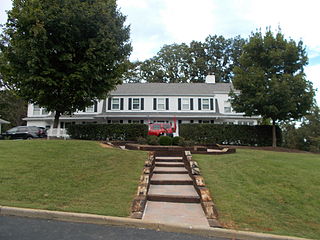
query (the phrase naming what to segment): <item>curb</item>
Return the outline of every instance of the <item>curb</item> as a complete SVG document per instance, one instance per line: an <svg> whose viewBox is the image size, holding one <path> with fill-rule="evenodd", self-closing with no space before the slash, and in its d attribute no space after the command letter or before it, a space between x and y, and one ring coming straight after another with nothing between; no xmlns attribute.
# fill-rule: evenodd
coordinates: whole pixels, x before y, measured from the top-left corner
<svg viewBox="0 0 320 240"><path fill-rule="evenodd" d="M198 226L179 225L175 225L153 222L146 221L135 219L120 217L103 216L99 215L78 213L66 212L53 211L33 209L0 206L0 216L14 216L35 218L73 222L118 226L150 229L160 231L182 233L193 234L208 237L215 237L245 240L308 240L305 238L301 238L260 233L214 228Z"/></svg>

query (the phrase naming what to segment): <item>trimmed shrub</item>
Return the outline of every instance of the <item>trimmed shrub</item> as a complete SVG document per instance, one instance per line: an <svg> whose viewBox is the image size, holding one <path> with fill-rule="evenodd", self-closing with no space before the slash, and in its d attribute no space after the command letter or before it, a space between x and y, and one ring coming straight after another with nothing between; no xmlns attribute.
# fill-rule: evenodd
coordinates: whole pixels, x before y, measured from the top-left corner
<svg viewBox="0 0 320 240"><path fill-rule="evenodd" d="M238 145L261 146L268 146L272 145L272 126L268 125L251 126L241 125L231 125L209 124L180 124L179 127L179 132L181 137L185 138L185 140L192 140L200 144L223 144ZM277 144L281 145L281 131L279 127L276 128L277 136Z"/></svg>
<svg viewBox="0 0 320 240"><path fill-rule="evenodd" d="M172 145L172 137L166 136L160 136L159 139L159 144L163 146L167 146Z"/></svg>
<svg viewBox="0 0 320 240"><path fill-rule="evenodd" d="M144 145L147 144L147 139L143 137L138 137L137 140L138 144Z"/></svg>
<svg viewBox="0 0 320 240"><path fill-rule="evenodd" d="M196 145L194 144L196 143L192 140L187 140L182 137L180 137L179 142L179 146L184 147L188 147Z"/></svg>
<svg viewBox="0 0 320 240"><path fill-rule="evenodd" d="M70 125L67 129L67 133L74 139L93 140L114 140L133 141L140 137L146 137L148 130L148 126L143 124L87 124L83 125L78 124L74 125Z"/></svg>
<svg viewBox="0 0 320 240"><path fill-rule="evenodd" d="M147 136L147 143L150 145L158 145L159 144L158 137L154 135L151 135Z"/></svg>
<svg viewBox="0 0 320 240"><path fill-rule="evenodd" d="M174 145L178 146L181 138L182 137L176 136L172 138L172 145Z"/></svg>

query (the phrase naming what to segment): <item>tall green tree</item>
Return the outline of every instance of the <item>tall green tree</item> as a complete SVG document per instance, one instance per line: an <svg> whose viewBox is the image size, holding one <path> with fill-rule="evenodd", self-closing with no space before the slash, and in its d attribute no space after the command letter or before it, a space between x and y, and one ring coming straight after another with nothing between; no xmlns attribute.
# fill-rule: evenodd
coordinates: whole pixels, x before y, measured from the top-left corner
<svg viewBox="0 0 320 240"><path fill-rule="evenodd" d="M234 75L233 84L235 88L241 91L239 95L231 91L231 103L236 112L244 112L247 116L260 115L264 118L271 118L273 126L273 141L272 146L276 147L276 137L275 126L278 121L293 120L299 119L305 115L313 105L314 91L312 87L312 83L305 78L304 69L308 62L308 60L302 40L297 43L293 39L286 40L280 30L275 34L269 28L264 35L260 30L250 35L249 42L243 46L243 53L239 60L239 66L234 68Z"/></svg>
<svg viewBox="0 0 320 240"><path fill-rule="evenodd" d="M217 82L230 82L233 76L232 70L237 64L242 51L242 47L245 42L246 41L239 36L234 38L227 39L222 36L211 35L206 38L205 42L193 41L188 45L184 43L178 44L164 45L157 54L157 55L140 63L127 74L123 77L127 83L133 80L130 79L140 79L147 82L162 82L166 83L187 82L204 82L207 75L215 74Z"/></svg>
<svg viewBox="0 0 320 240"><path fill-rule="evenodd" d="M47 108L47 110L55 112L54 128L58 125L60 115L84 109L87 105L91 105L93 100L102 98L117 85L121 82L120 78L125 70L127 58L131 51L131 46L129 42L129 27L124 25L125 17L117 10L116 0L62 0L58 1L46 0L13 0L13 8L8 13L8 20L3 30L0 47L3 57L2 61L1 72L5 81L16 88L18 94L28 101Z"/></svg>

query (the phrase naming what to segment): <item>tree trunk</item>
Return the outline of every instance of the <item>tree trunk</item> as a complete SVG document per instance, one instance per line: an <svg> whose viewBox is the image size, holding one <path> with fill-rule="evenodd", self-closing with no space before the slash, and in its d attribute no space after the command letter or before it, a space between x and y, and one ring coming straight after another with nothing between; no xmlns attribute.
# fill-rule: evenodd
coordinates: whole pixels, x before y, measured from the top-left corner
<svg viewBox="0 0 320 240"><path fill-rule="evenodd" d="M272 120L272 125L273 123L272 128L272 147L275 148L277 144L276 131L276 129L275 120Z"/></svg>
<svg viewBox="0 0 320 240"><path fill-rule="evenodd" d="M62 114L58 111L56 111L55 114L53 128L58 128L59 120L59 119L61 115Z"/></svg>

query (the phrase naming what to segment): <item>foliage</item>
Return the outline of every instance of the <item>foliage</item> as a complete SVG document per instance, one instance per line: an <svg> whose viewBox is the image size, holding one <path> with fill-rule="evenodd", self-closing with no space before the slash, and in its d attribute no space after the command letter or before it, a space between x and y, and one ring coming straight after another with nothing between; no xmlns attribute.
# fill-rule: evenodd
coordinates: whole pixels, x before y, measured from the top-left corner
<svg viewBox="0 0 320 240"><path fill-rule="evenodd" d="M119 149L102 148L98 142L69 140L65 141L55 140L48 141L0 141L1 152L0 157L1 180L0 189L1 194L0 205L74 212L98 214L112 216L128 216L130 212L130 206L138 184L140 173L147 156L144 151L123 151Z"/></svg>
<svg viewBox="0 0 320 240"><path fill-rule="evenodd" d="M46 107L48 111L55 111L55 126L61 114L81 110L92 104L93 100L104 98L109 91L113 90L115 86L121 82L120 78L125 69L125 62L131 50L131 46L129 42L129 27L124 26L125 18L118 10L115 0L104 0L84 1L74 0L62 1L40 0L13 0L13 8L8 13L8 20L3 30L0 45L1 52L0 71L4 81L15 87L20 95L28 101Z"/></svg>
<svg viewBox="0 0 320 240"><path fill-rule="evenodd" d="M204 42L193 41L188 45L184 43L178 44L164 45L156 56L141 62L132 63L130 73L124 76L124 80L127 82L135 82L139 79L148 82L162 82L166 83L187 82L204 82L206 75L215 74L217 82L230 82L232 75L232 71L233 67L238 65L238 59L240 56L242 51L242 47L245 42L242 38L238 37L227 39L222 36L213 35L213 36L209 35Z"/></svg>
<svg viewBox="0 0 320 240"><path fill-rule="evenodd" d="M239 60L239 66L234 67L234 75L233 84L236 89L241 91L239 93L235 92L230 93L232 99L231 102L235 111L240 112L244 112L247 116L260 115L266 119L270 117L274 125L278 121L301 119L311 107L313 103L314 92L311 82L305 79L304 68L308 60L302 41L296 42L292 39L286 40L280 30L275 35L268 29L264 36L261 32L252 33L248 43L244 45L242 54Z"/></svg>
<svg viewBox="0 0 320 240"><path fill-rule="evenodd" d="M320 152L320 112L319 107L314 107L311 113L307 114L304 119L300 127L296 129L295 125L289 124L285 124L282 126L283 130L283 143L285 147L298 149L307 151L316 152Z"/></svg>
<svg viewBox="0 0 320 240"><path fill-rule="evenodd" d="M168 136L160 136L159 139L159 144L163 146L167 146L172 145L172 137Z"/></svg>
<svg viewBox="0 0 320 240"><path fill-rule="evenodd" d="M260 232L264 232L289 236L304 237L310 239L319 239L320 233L319 225L320 221L319 201L320 197L320 180L319 176L320 166L320 159L318 154L289 153L268 151L241 149L237 149L236 154L218 155L193 155L193 157L198 163L207 186L215 197L214 202L218 208L219 214L219 222L225 226L233 229Z"/></svg>
<svg viewBox="0 0 320 240"><path fill-rule="evenodd" d="M186 138L180 137L179 143L178 145L182 147L190 147L195 145L195 141L188 139L189 140L184 139Z"/></svg>
<svg viewBox="0 0 320 240"><path fill-rule="evenodd" d="M150 145L158 145L159 143L158 137L154 135L148 135L147 138L147 143Z"/></svg>
<svg viewBox="0 0 320 240"><path fill-rule="evenodd" d="M146 137L147 135L148 127L143 124L87 124L83 125L78 124L74 125L70 125L67 130L69 135L74 139L95 140L135 140L139 137Z"/></svg>
<svg viewBox="0 0 320 240"><path fill-rule="evenodd" d="M235 125L201 124L180 124L179 127L180 136L188 140L192 140L200 144L224 144L239 145L262 146L269 146L271 142L272 136L271 130L272 126L267 125L265 126L259 125L255 126ZM281 142L281 133L280 128L277 127L277 136L280 145Z"/></svg>
<svg viewBox="0 0 320 240"><path fill-rule="evenodd" d="M174 145L178 146L180 141L181 141L181 137L180 136L176 136L172 138L172 145Z"/></svg>
<svg viewBox="0 0 320 240"><path fill-rule="evenodd" d="M147 144L147 139L143 137L138 137L137 139L137 143L143 145Z"/></svg>
<svg viewBox="0 0 320 240"><path fill-rule="evenodd" d="M10 124L3 125L2 131L3 130L4 131L9 129L15 126L24 125L25 123L26 122L21 119L27 116L27 104L24 100L19 97L12 91L8 90L5 90L1 91L0 89L0 117L10 122Z"/></svg>

